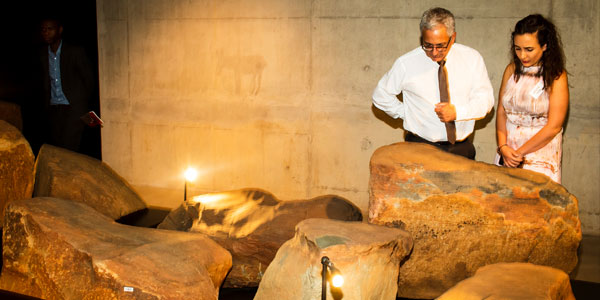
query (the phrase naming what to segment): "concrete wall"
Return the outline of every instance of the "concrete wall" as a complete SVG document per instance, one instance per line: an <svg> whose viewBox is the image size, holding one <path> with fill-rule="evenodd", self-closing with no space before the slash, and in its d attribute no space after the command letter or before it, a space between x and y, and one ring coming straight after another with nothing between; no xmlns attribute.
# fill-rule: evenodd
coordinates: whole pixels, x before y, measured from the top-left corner
<svg viewBox="0 0 600 300"><path fill-rule="evenodd" d="M97 0L99 43L101 110L105 123L102 133L103 159L134 185L150 205L170 207L178 205L183 199L183 170L190 165L200 170L201 175L191 188L193 193L252 187L264 188L282 199L302 199L330 193L344 196L366 211L368 204L369 159L374 150L381 146L402 140L401 123L372 108L370 97L377 82L398 56L418 46L420 16L427 8L438 5L440 1L287 0L225 1L211 0ZM529 13L540 13L553 18L562 33L570 75L571 104L564 138L563 183L579 200L584 233L600 235L600 81L597 51L600 47L599 1L513 0L502 1L458 0L443 3L457 16L457 41L478 49L484 57L494 88L498 90L503 70L509 60L509 35L516 22ZM493 114L477 123L475 139L478 160L492 162L495 152L495 122Z"/></svg>

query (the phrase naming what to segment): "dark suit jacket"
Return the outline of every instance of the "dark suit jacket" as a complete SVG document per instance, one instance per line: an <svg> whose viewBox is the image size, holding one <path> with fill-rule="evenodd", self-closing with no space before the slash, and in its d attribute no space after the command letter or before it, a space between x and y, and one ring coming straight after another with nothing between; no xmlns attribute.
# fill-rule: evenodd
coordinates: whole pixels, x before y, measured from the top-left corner
<svg viewBox="0 0 600 300"><path fill-rule="evenodd" d="M93 92L93 73L91 65L82 47L71 45L63 41L61 50L60 61L60 70L62 87L63 91L73 110L73 113L80 116L89 110L90 103ZM40 50L40 58L43 98L45 107L50 106L50 84L48 54L48 46L43 46Z"/></svg>

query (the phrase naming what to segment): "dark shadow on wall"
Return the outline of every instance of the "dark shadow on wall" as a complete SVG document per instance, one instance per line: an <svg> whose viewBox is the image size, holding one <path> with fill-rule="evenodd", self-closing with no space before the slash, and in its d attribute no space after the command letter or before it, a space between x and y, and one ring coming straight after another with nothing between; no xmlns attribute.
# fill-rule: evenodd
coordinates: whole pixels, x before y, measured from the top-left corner
<svg viewBox="0 0 600 300"><path fill-rule="evenodd" d="M475 122L474 130L475 132L488 126L494 118L496 114L496 107L493 107L489 113L483 118ZM495 123L494 126L495 128Z"/></svg>
<svg viewBox="0 0 600 300"><path fill-rule="evenodd" d="M371 105L371 110L374 116L378 119L382 121L392 128L396 129L400 129L403 130L403 120L401 119L395 119L391 117L381 110L376 107L372 104ZM399 138L404 136L403 132L399 132L398 135L398 142L405 140ZM400 94L396 96L398 100L399 101L403 101L402 94Z"/></svg>
<svg viewBox="0 0 600 300"><path fill-rule="evenodd" d="M495 133L495 124L490 124L494 118L496 114L496 107L493 107L491 111L482 119L476 121L474 126L474 130L473 132L469 137L469 138L472 142L475 140L476 136L478 133L478 131L488 126L493 126Z"/></svg>

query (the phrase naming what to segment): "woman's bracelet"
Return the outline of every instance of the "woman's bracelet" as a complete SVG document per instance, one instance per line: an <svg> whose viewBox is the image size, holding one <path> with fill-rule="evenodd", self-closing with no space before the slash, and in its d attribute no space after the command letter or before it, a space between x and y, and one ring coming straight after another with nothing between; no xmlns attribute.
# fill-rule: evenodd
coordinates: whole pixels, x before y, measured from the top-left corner
<svg viewBox="0 0 600 300"><path fill-rule="evenodd" d="M497 148L497 153L501 154L501 148L505 146L509 146L506 144L504 144L502 145Z"/></svg>

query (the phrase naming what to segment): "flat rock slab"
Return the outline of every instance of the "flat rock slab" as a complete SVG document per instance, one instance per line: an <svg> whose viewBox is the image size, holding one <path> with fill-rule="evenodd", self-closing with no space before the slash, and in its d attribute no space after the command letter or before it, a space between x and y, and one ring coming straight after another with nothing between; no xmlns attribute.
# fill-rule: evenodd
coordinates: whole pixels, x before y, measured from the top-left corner
<svg viewBox="0 0 600 300"><path fill-rule="evenodd" d="M190 203L185 203L171 212L157 228L204 233L233 254L233 266L224 283L224 287L257 287L264 272L283 243L294 237L295 227L300 221L311 218L322 218L349 221L362 221L362 215L359 209L346 199L332 195L322 196L307 200L281 201L268 192L257 189L243 189L234 191L206 194L194 197Z"/></svg>
<svg viewBox="0 0 600 300"><path fill-rule="evenodd" d="M5 208L10 202L15 200L31 198L34 184L34 163L35 157L29 144L18 129L3 120L0 120L0 217L0 224L2 224Z"/></svg>
<svg viewBox="0 0 600 300"><path fill-rule="evenodd" d="M492 300L496 299L511 300L531 299L564 300L575 300L570 284L569 277L564 271L549 267L530 264L528 263L499 263L482 267L476 271L474 276L462 281L439 297L438 300L474 300L487 299Z"/></svg>
<svg viewBox="0 0 600 300"><path fill-rule="evenodd" d="M321 299L321 273L322 269L321 258L327 255L344 277L344 284L340 289L327 287L327 298L348 300L361 299L396 299L399 264L412 250L412 240L408 232L398 229L358 222L348 222L325 219L309 219L298 223L294 238L286 242L279 250L275 258L267 269L256 293L255 300L287 299Z"/></svg>
<svg viewBox="0 0 600 300"><path fill-rule="evenodd" d="M557 268L569 273L577 265L577 249L581 240L581 233L577 199L564 188L543 175L531 171L500 167L470 160L441 151L432 146L416 143L398 143L377 149L371 159L369 218L370 223L402 228L411 233L415 243L413 252L410 257L401 267L399 279L399 296L409 298L435 298L460 281L473 275L479 267L499 262L525 262Z"/></svg>
<svg viewBox="0 0 600 300"><path fill-rule="evenodd" d="M47 299L217 299L219 287L231 266L231 254L204 235L121 225L82 203L54 198L33 198L13 202L7 207L3 233L3 269L0 278L0 288L14 292Z"/></svg>
<svg viewBox="0 0 600 300"><path fill-rule="evenodd" d="M106 164L94 158L51 145L45 144L40 149L35 165L35 176L34 197L52 197L66 199L84 203L114 220L147 207L145 203L127 182Z"/></svg>

